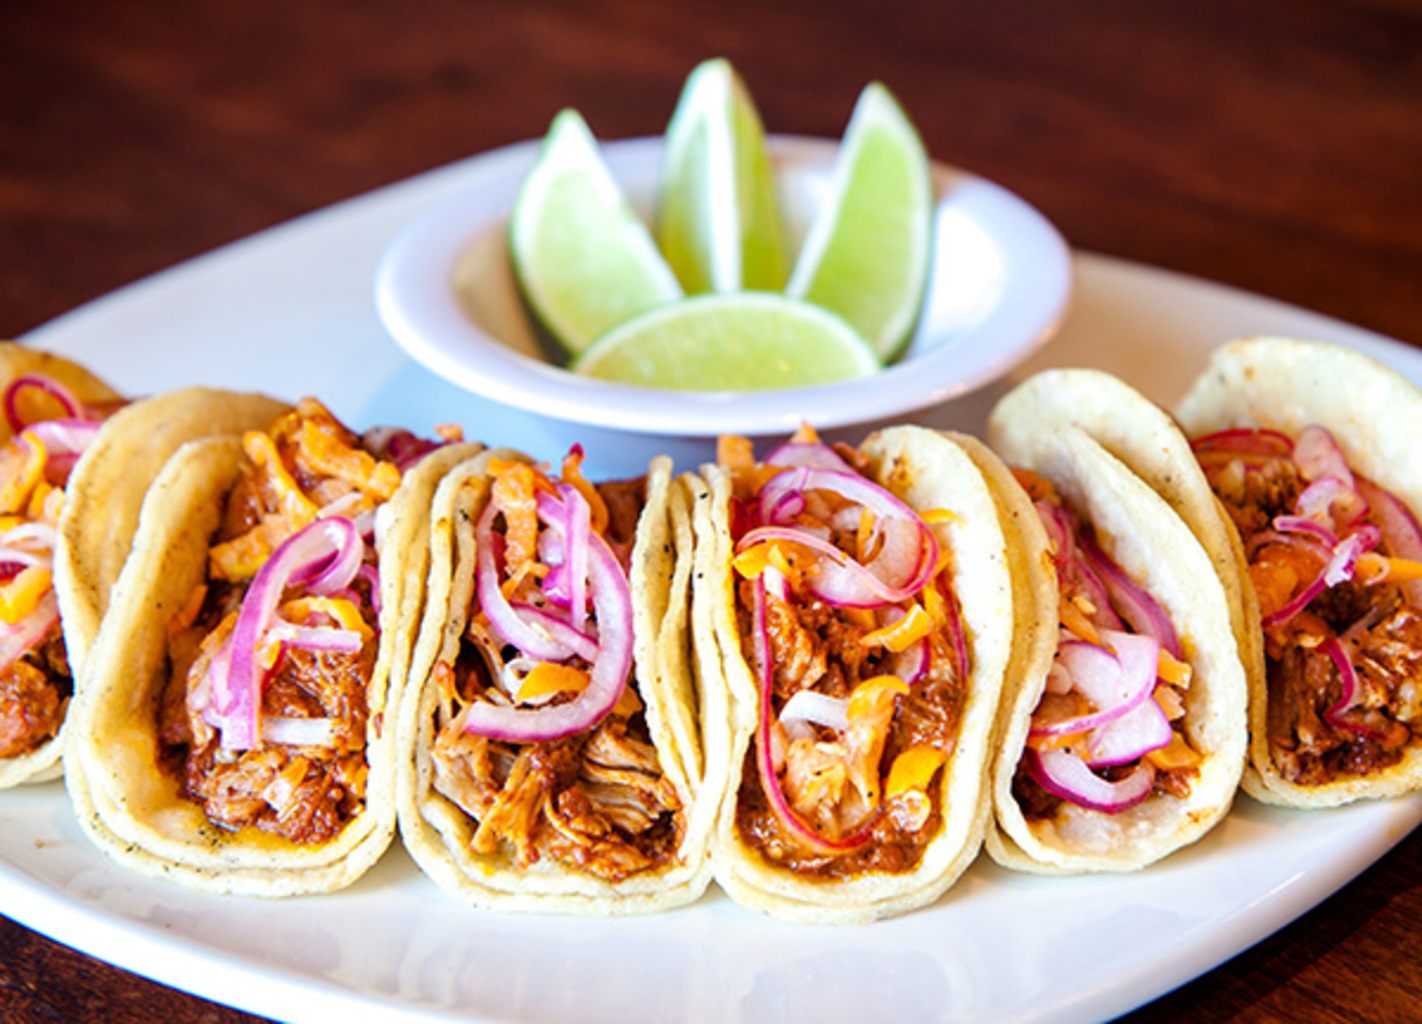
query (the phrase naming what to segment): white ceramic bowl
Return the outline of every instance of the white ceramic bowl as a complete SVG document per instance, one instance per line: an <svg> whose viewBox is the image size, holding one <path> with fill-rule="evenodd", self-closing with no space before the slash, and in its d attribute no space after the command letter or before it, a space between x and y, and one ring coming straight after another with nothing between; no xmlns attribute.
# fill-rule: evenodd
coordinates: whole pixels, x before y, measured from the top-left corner
<svg viewBox="0 0 1422 1024"><path fill-rule="evenodd" d="M412 358L449 381L481 396L556 418L622 430L694 438L730 433L755 436L793 431L802 421L822 429L891 419L959 396L1007 372L1051 336L1064 312L1072 284L1068 247L1053 226L1033 207L989 181L939 165L934 167L937 204L933 261L923 314L907 351L896 363L869 378L812 387L760 392L686 392L643 388L582 377L547 362L517 291L506 243L508 217L517 189L537 155L537 141L496 150L469 162L467 178L458 192L409 223L390 243L379 262L375 285L376 306L387 330ZM776 136L769 141L787 223L795 246L828 190L836 141ZM603 158L639 212L649 218L660 171L662 140L651 138L602 143Z"/></svg>

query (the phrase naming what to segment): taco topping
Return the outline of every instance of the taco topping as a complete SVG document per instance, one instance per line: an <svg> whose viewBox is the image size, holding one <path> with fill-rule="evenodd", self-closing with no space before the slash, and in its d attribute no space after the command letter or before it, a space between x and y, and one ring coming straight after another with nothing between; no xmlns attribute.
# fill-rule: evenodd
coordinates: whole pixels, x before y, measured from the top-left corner
<svg viewBox="0 0 1422 1024"><path fill-rule="evenodd" d="M30 752L58 735L73 687L66 655L52 579L57 526L69 473L99 428L101 412L88 407L60 383L45 376L32 374L15 378L0 396L0 403L13 436L0 447L0 758L15 758ZM34 419L57 413L58 419Z"/></svg>
<svg viewBox="0 0 1422 1024"><path fill-rule="evenodd" d="M723 438L719 460L733 475L732 530L742 644L755 673L760 697L757 733L745 764L736 820L743 838L773 862L807 874L838 878L870 870L895 872L913 869L943 818L934 780L954 748L965 699L968 656L949 570L952 554L941 547L928 521L948 513L918 514L866 475L856 452L831 448L805 429L758 464L744 439Z"/></svg>
<svg viewBox="0 0 1422 1024"><path fill-rule="evenodd" d="M1195 455L1242 538L1261 612L1267 664L1269 751L1284 780L1299 785L1321 785L1341 777L1366 775L1399 762L1407 745L1422 731L1422 531L1410 510L1396 496L1351 470L1335 438L1323 427L1309 425L1294 439L1278 432L1238 428L1204 436L1194 442Z"/></svg>
<svg viewBox="0 0 1422 1024"><path fill-rule="evenodd" d="M161 760L215 824L231 830L250 825L300 844L332 839L364 807L369 686L378 645L378 510L400 484L400 472L392 461L377 456L315 399L307 398L266 432L253 431L243 435L244 465L238 484L227 497L220 526L209 553L207 578L171 622L169 647L173 671L158 713Z"/></svg>
<svg viewBox="0 0 1422 1024"><path fill-rule="evenodd" d="M476 562L472 611L457 659L435 666L439 696L432 753L436 789L477 821L470 843L475 854L493 855L506 845L522 867L548 857L612 883L663 864L673 856L684 828L682 807L649 736L642 699L632 682L633 614L627 568L643 496L643 480L593 486L581 475L582 449L575 445L563 462L561 476L550 476L539 467L515 460L490 460L490 496L474 527Z"/></svg>
<svg viewBox="0 0 1422 1024"><path fill-rule="evenodd" d="M1096 811L1117 814L1158 792L1184 798L1201 759L1183 732L1184 696L1191 678L1176 629L1160 604L1102 551L1091 531L1060 499L1049 481L1033 473L1016 471L1030 494L1050 539L1059 590L1060 640L1043 694L1033 714L1026 747L1013 784L1013 793L1028 818L1052 818L1063 801Z"/></svg>

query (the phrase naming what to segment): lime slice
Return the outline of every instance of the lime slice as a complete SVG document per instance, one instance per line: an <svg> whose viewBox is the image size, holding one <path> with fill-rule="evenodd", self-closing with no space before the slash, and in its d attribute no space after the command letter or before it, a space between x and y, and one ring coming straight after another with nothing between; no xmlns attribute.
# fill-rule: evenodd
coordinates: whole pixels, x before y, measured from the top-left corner
<svg viewBox="0 0 1422 1024"><path fill-rule="evenodd" d="M680 298L682 291L643 222L638 217L599 156L597 144L580 114L568 108L555 117L533 168L523 182L514 203L509 238L514 271L527 304L543 328L568 352L574 355L605 330L659 304Z"/></svg>
<svg viewBox="0 0 1422 1024"><path fill-rule="evenodd" d="M713 59L698 65L687 79L668 128L657 220L657 238L664 254L686 292L782 289L787 279L787 260L772 167L766 152L764 130L748 90L726 59Z"/></svg>
<svg viewBox="0 0 1422 1024"><path fill-rule="evenodd" d="M656 388L693 391L758 390L789 388L863 377L878 370L881 364L866 341L845 320L822 308L771 292L706 293L653 310L617 327L593 342L572 364L573 371L593 377Z"/></svg>
<svg viewBox="0 0 1422 1024"><path fill-rule="evenodd" d="M836 163L829 196L811 224L786 289L787 293L833 310L854 324L886 362L899 354L913 332L922 304L930 265L934 199L928 159L919 136L898 103L881 83L871 83L861 94L849 122Z"/></svg>

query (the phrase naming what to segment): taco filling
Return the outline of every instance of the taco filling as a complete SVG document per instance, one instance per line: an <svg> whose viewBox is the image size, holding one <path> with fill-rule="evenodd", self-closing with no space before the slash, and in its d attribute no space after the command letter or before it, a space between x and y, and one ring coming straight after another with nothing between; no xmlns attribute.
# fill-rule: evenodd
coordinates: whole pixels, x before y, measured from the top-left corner
<svg viewBox="0 0 1422 1024"><path fill-rule="evenodd" d="M89 407L58 381L36 373L12 379L0 399L11 436L0 448L0 759L16 758L32 752L58 736L73 688L53 583L57 531L67 480L79 456L97 433L103 416L113 409Z"/></svg>
<svg viewBox="0 0 1422 1024"><path fill-rule="evenodd" d="M1352 471L1332 435L1320 426L1308 426L1295 438L1277 431L1236 428L1209 434L1192 443L1201 467L1243 540L1251 583L1259 601L1267 666L1269 751L1283 779L1296 785L1317 786L1345 777L1365 776L1396 764L1422 728L1422 531L1409 509L1391 493Z"/></svg>
<svg viewBox="0 0 1422 1024"><path fill-rule="evenodd" d="M546 858L612 883L663 866L674 860L686 826L684 808L659 759L633 677L633 609L627 569L645 496L645 479L592 485L581 475L582 450L576 445L563 460L560 476L514 458L489 460L489 497L474 525L475 575L467 624L454 659L436 662L432 678L438 690L432 750L434 788L477 822L469 843L477 855L508 851L522 868Z"/></svg>
<svg viewBox="0 0 1422 1024"><path fill-rule="evenodd" d="M368 688L377 654L379 609L377 509L393 495L401 480L400 457L419 454L394 450L387 435L365 439L349 430L316 400L307 398L267 430L243 434L243 466L239 481L225 499L221 523L208 553L207 576L169 623L169 656L173 669L157 712L160 762L213 823L230 831L251 826L302 844L323 843L338 834L364 807L367 770Z"/></svg>
<svg viewBox="0 0 1422 1024"><path fill-rule="evenodd" d="M1012 792L1028 821L1052 819L1064 801L1101 812L1118 813L1156 794L1187 799L1203 758L1184 733L1185 700L1192 674L1176 630L1162 606L1101 549L1092 530L1063 503L1048 479L1021 469L1014 474L1031 497L1051 543L1057 585L1060 639L1042 696L1032 714L1026 748L1014 776Z"/></svg>
<svg viewBox="0 0 1422 1024"><path fill-rule="evenodd" d="M745 760L735 816L741 839L769 861L811 877L842 878L870 871L897 873L912 870L941 829L943 810L934 779L954 749L966 698L968 652L950 579L951 551L941 548L926 520L869 477L866 461L852 447L829 447L805 431L757 465L744 439L722 439L718 461L732 476L732 535L738 623L742 649L755 675L759 695L758 726Z"/></svg>

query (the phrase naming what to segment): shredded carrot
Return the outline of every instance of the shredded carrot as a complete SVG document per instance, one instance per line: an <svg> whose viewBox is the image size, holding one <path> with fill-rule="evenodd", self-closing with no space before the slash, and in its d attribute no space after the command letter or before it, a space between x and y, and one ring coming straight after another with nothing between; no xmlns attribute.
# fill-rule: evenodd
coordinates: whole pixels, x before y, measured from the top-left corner
<svg viewBox="0 0 1422 1024"><path fill-rule="evenodd" d="M1372 551L1359 556L1357 562L1358 579L1367 585L1385 581L1399 583L1422 579L1422 563L1409 559L1384 556Z"/></svg>
<svg viewBox="0 0 1422 1024"><path fill-rule="evenodd" d="M172 619L169 625L169 634L174 635L182 632L191 627L200 612L207 595L208 587L206 583L199 583L192 591L184 605Z"/></svg>
<svg viewBox="0 0 1422 1024"><path fill-rule="evenodd" d="M10 625L16 625L34 610L51 588L52 574L50 569L36 565L27 566L0 587L0 621Z"/></svg>
<svg viewBox="0 0 1422 1024"><path fill-rule="evenodd" d="M934 775L947 758L945 752L932 744L920 743L906 749L895 758L889 772L885 793L886 797L891 798L907 792L926 790Z"/></svg>
<svg viewBox="0 0 1422 1024"><path fill-rule="evenodd" d="M571 692L580 692L587 687L589 680L588 671L571 666L552 662L539 662L521 681L516 697L521 702L556 693Z"/></svg>
<svg viewBox="0 0 1422 1024"><path fill-rule="evenodd" d="M1029 734L1026 745L1036 751L1047 751L1079 746L1085 743L1089 737L1089 733L1072 733L1074 734L1053 735L1045 734L1033 735Z"/></svg>
<svg viewBox="0 0 1422 1024"><path fill-rule="evenodd" d="M1202 758L1189 744L1180 732L1175 732L1169 745L1148 753L1145 759L1157 768L1166 771L1193 768L1201 764Z"/></svg>
<svg viewBox="0 0 1422 1024"><path fill-rule="evenodd" d="M883 647L895 652L901 652L930 633L932 629L932 620L921 604L914 602L910 606L908 612L894 622L873 631L861 637L861 644L868 647Z"/></svg>
<svg viewBox="0 0 1422 1024"><path fill-rule="evenodd" d="M792 443L804 443L811 444L818 443L820 439L816 430L807 421L801 421L795 433L790 439Z"/></svg>
<svg viewBox="0 0 1422 1024"><path fill-rule="evenodd" d="M635 688L630 685L626 685L611 713L622 717L629 718L643 710L643 704Z"/></svg>
<svg viewBox="0 0 1422 1024"><path fill-rule="evenodd" d="M882 538L879 538L879 545L875 545L875 533L877 522L875 515L869 508L865 507L861 512L856 534L856 544L857 560L862 563L870 562L876 552L871 550L871 546L876 547L882 545Z"/></svg>
<svg viewBox="0 0 1422 1024"><path fill-rule="evenodd" d="M1163 647L1159 650L1157 671L1158 677L1163 681L1182 688L1188 688L1192 678L1193 672L1189 663L1176 658Z"/></svg>
<svg viewBox="0 0 1422 1024"><path fill-rule="evenodd" d="M372 636L372 631L353 602L345 598L314 596L304 596L287 602L281 608L281 615L288 620L300 624L310 624L313 618L320 616L330 620L340 628L360 633L364 639Z"/></svg>
<svg viewBox="0 0 1422 1024"><path fill-rule="evenodd" d="M949 524L961 522L961 517L956 513L948 509L940 508L934 508L919 513L921 520L927 525Z"/></svg>
<svg viewBox="0 0 1422 1024"><path fill-rule="evenodd" d="M896 676L885 674L868 678L857 685L850 695L846 710L846 715L851 724L877 713L881 700L892 700L893 695L909 693L909 686L905 681Z"/></svg>
<svg viewBox="0 0 1422 1024"><path fill-rule="evenodd" d="M561 468L562 481L574 487L587 502L590 508L590 521L592 532L601 535L605 534L610 517L606 504L596 487L582 475L581 466L585 456L581 445L575 444L564 457Z"/></svg>
<svg viewBox="0 0 1422 1024"><path fill-rule="evenodd" d="M490 499L504 517L505 559L506 572L511 576L517 575L525 564L535 559L538 531L534 471L533 467L521 462L495 459L490 461L489 470L494 475Z"/></svg>
<svg viewBox="0 0 1422 1024"><path fill-rule="evenodd" d="M1034 471L1013 466L1011 473L1033 501L1049 500L1055 497L1055 489L1047 479Z"/></svg>
<svg viewBox="0 0 1422 1024"><path fill-rule="evenodd" d="M1062 625L1072 634L1088 642L1102 646L1102 642L1095 626L1073 599L1064 599L1059 602L1059 617Z"/></svg>
<svg viewBox="0 0 1422 1024"><path fill-rule="evenodd" d="M8 513L21 513L27 508L34 489L43 478L47 455L43 444L31 435L23 434L11 439L0 452L0 511Z"/></svg>

